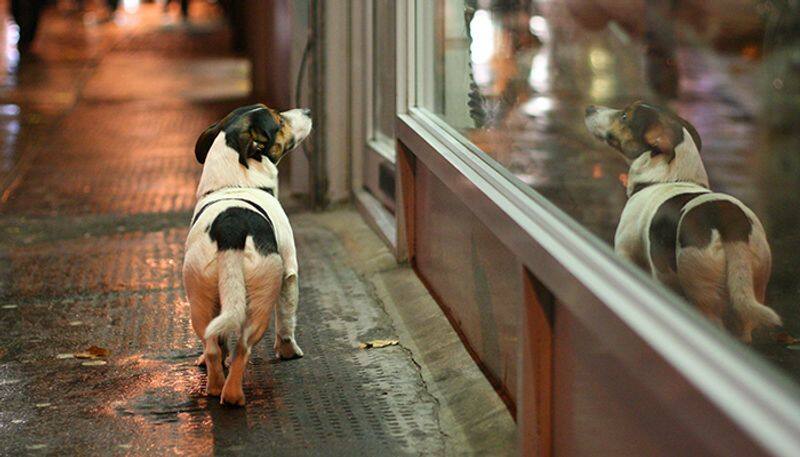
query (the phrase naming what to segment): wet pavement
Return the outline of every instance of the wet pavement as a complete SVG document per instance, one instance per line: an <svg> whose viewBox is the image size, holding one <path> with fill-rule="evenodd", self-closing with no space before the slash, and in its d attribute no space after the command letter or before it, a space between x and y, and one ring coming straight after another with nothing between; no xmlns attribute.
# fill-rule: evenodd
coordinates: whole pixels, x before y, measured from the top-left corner
<svg viewBox="0 0 800 457"><path fill-rule="evenodd" d="M278 363L271 354L271 333L256 348L245 378L246 408L225 408L203 394L205 372L192 364L200 349L189 323L189 309L180 279L183 246L200 170L191 153L198 132L246 99L249 88L247 62L228 53L228 35L217 14L199 1L191 26L164 20L155 7L118 17L116 23L94 23L75 13L48 11L33 55L20 62L7 52L0 96L0 420L1 455L44 454L73 455L368 455L443 454L445 437L439 422L439 406L410 351L401 345L371 350L358 349L360 341L396 338L398 333L372 286L356 268L352 250L329 220L347 220L348 230L372 236L350 209L323 216L293 212L292 218L298 247L301 277L298 341L307 355L301 359ZM100 357L79 354L96 345ZM374 256L392 259L385 249Z"/></svg>

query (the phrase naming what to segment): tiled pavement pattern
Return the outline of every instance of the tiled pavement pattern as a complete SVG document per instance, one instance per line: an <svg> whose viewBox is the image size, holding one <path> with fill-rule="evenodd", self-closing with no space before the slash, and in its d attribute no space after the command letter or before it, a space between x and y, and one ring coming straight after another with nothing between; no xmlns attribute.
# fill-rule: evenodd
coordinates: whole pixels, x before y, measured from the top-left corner
<svg viewBox="0 0 800 457"><path fill-rule="evenodd" d="M249 404L243 409L223 408L203 394L204 372L192 364L200 348L188 322L188 307L179 278L183 244L199 171L191 150L199 131L245 98L247 91L247 65L227 53L227 34L209 9L200 6L193 27L163 24L155 8L127 17L124 24L84 25L78 15L52 11L46 16L35 59L11 67L0 91L0 171L2 198L0 205L0 455L46 454L63 455L368 455L438 454L443 451L437 404L429 394L410 353L400 345L366 352L357 348L359 341L397 336L369 285L347 263L348 251L334 232L310 214L294 214L302 283L298 339L307 357L279 364L271 355L271 334L256 349L244 385ZM85 359L59 359L58 354L82 351L93 344L111 350L106 365L84 366Z"/></svg>

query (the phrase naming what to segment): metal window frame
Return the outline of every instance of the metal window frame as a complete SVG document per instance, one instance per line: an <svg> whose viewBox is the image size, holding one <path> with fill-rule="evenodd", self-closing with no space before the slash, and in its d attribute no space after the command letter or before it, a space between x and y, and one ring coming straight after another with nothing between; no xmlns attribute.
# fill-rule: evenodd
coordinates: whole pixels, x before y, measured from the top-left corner
<svg viewBox="0 0 800 457"><path fill-rule="evenodd" d="M520 260L523 264L567 306L600 307L614 314L734 423L765 449L776 455L797 455L800 450L800 388L752 351L709 324L682 300L615 255L609 247L532 189L519 182L507 171L432 113L416 106L416 68L415 51L427 38L416 32L417 6L421 0L401 0L404 23L399 27L406 37L404 55L406 70L403 114L398 115L396 129L398 139L467 205L473 212Z"/></svg>

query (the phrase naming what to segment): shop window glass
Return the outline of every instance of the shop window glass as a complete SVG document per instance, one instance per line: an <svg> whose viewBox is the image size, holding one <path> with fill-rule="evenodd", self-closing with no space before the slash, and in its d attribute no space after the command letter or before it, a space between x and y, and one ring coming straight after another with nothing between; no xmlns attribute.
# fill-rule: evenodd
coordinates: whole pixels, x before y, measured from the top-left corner
<svg viewBox="0 0 800 457"><path fill-rule="evenodd" d="M611 147L618 144L632 160L646 154L653 162L664 161L666 167L698 167L682 159L688 155L683 138L694 134L670 113L678 115L694 126L700 139L696 141L712 190L732 195L753 212L732 210L723 202L687 220L692 205L672 201L679 208L669 213L682 227L649 225L649 230L658 242L648 247L633 245L626 255L646 271L654 263L661 283L687 298L687 302L737 338L746 333L735 309L731 287L750 288L755 297L781 316L784 326L755 332L753 346L794 375L800 378L800 354L790 335L800 336L800 236L797 228L800 217L800 78L800 7L796 2L732 0L629 0L421 0L416 3L416 97L419 107L427 110L471 148L477 148L511 172L517 185L531 187L612 247L620 217L628 200L629 164ZM722 273L704 269L702 265L680 278L669 272L690 261L684 254L714 246L719 239L751 241L760 230L754 216L762 222L772 255L771 275L765 258L751 249L737 252L708 251L710 256L723 256ZM592 124L599 139L587 129L586 108L592 104L620 109L631 106L623 120L611 127ZM740 281L721 279L717 292L728 311L709 310L695 291L710 276L727 273L741 275ZM638 191L659 180L700 180L665 171L643 180ZM742 260L751 263L744 270L726 267ZM645 106L630 104L643 99Z"/></svg>

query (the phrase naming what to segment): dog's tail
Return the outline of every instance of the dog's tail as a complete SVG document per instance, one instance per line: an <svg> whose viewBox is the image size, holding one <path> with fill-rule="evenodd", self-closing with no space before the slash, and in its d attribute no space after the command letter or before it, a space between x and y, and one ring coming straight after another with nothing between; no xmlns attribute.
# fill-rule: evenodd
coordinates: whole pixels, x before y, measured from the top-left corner
<svg viewBox="0 0 800 457"><path fill-rule="evenodd" d="M239 250L225 250L219 252L217 260L218 264L218 287L221 309L221 313L207 325L204 335L206 339L220 335L225 336L234 335L238 336L246 320L247 296L243 266L243 252Z"/></svg>
<svg viewBox="0 0 800 457"><path fill-rule="evenodd" d="M736 241L734 242L724 242L723 246L726 258L726 268L727 286L732 307L741 323L741 338L748 343L751 339L751 333L753 329L763 326L781 326L781 319L776 312L758 301L754 292L753 272L748 242Z"/></svg>

